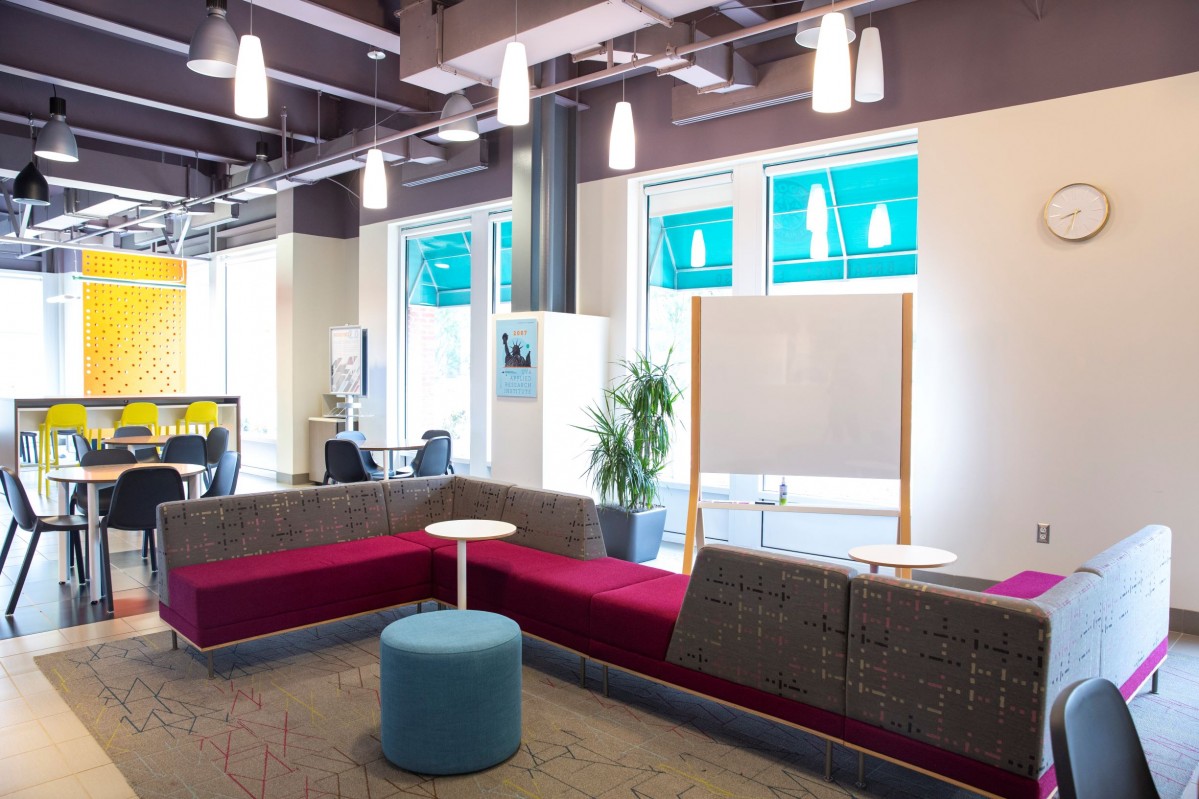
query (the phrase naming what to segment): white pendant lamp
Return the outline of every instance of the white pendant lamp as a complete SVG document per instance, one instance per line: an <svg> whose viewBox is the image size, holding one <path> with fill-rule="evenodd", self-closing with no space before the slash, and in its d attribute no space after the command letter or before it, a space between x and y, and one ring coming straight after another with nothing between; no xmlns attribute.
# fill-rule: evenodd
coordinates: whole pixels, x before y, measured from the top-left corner
<svg viewBox="0 0 1199 799"><path fill-rule="evenodd" d="M636 155L635 132L631 106L629 102L622 100L615 105L609 143L609 168L616 170L630 170L635 167Z"/></svg>
<svg viewBox="0 0 1199 799"><path fill-rule="evenodd" d="M235 73L235 112L238 116L255 119L264 118L268 113L268 96L267 79L261 41L258 37L253 35L253 0L250 1L250 33L241 37Z"/></svg>
<svg viewBox="0 0 1199 799"><path fill-rule="evenodd" d="M827 230L821 231L813 232L810 250L810 258L813 260L828 260L830 249Z"/></svg>
<svg viewBox="0 0 1199 799"><path fill-rule="evenodd" d="M690 266L693 268L700 268L706 266L706 246L703 234L702 229L696 229L693 234L692 238L690 258Z"/></svg>
<svg viewBox="0 0 1199 799"><path fill-rule="evenodd" d="M497 119L501 124L509 126L520 126L529 123L530 86L529 88L527 55L523 44L517 41L507 43L500 79L498 102Z"/></svg>
<svg viewBox="0 0 1199 799"><path fill-rule="evenodd" d="M892 233L888 210L886 204L881 203L876 205L872 211L868 231L868 247L872 249L889 246L892 241Z"/></svg>
<svg viewBox="0 0 1199 799"><path fill-rule="evenodd" d="M827 206L823 184L815 183L810 187L808 202L806 208L806 222L805 227L809 232L820 233L826 232L828 227Z"/></svg>
<svg viewBox="0 0 1199 799"><path fill-rule="evenodd" d="M438 132L443 140L455 142L464 142L477 140L480 136L476 117L471 117L440 126ZM441 119L447 119L465 113L473 111L473 106L463 92L456 92L449 95L441 113Z"/></svg>
<svg viewBox="0 0 1199 799"><path fill-rule="evenodd" d="M877 27L868 27L863 31L858 51L855 86L855 99L859 102L876 102L884 99L884 74L880 36Z"/></svg>
<svg viewBox="0 0 1199 799"><path fill-rule="evenodd" d="M797 24L795 39L796 43L807 48L814 49L818 46L821 19L816 17ZM846 33L847 43L852 43L856 37L856 27L852 12L845 12ZM829 0L804 0L800 10L807 11L824 6L830 5Z"/></svg>
<svg viewBox="0 0 1199 799"><path fill-rule="evenodd" d="M38 134L34 152L36 156L55 161L75 163L79 160L77 144L74 135L66 121L66 100L55 95L50 100L49 110L50 116L49 121L43 126Z"/></svg>
<svg viewBox="0 0 1199 799"><path fill-rule="evenodd" d="M239 46L236 34L227 19L227 0L207 0L207 11L206 16L195 29L189 48L188 68L200 74L221 78L231 78L235 77Z"/></svg>
<svg viewBox="0 0 1199 799"><path fill-rule="evenodd" d="M368 150L362 185L362 203L364 208L378 210L387 209L388 197L386 168L382 153L377 147L377 133L378 63L386 56L381 50L373 49L367 54L375 63L375 81L374 140L375 146Z"/></svg>
<svg viewBox="0 0 1199 799"><path fill-rule="evenodd" d="M845 24L845 18L842 12L833 11L824 15L821 23L814 70L812 97L812 107L815 112L834 113L848 110L851 104L851 78L850 57Z"/></svg>

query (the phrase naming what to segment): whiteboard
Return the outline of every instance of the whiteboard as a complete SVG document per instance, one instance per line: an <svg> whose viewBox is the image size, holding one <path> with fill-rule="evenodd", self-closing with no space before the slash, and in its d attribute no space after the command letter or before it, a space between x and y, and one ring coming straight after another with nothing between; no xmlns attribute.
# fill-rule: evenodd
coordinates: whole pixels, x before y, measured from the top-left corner
<svg viewBox="0 0 1199 799"><path fill-rule="evenodd" d="M700 300L700 471L712 473L771 474L899 479L900 473L903 295L712 297Z"/></svg>

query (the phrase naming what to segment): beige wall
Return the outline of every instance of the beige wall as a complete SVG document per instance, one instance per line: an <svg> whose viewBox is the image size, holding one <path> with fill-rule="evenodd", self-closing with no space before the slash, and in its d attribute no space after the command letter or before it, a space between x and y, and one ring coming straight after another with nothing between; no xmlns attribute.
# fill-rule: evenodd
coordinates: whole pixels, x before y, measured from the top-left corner
<svg viewBox="0 0 1199 799"><path fill-rule="evenodd" d="M1199 583L1185 576L1199 560L1199 316L1191 306L1199 291L1199 258L1188 245L1199 218L1199 162L1194 153L1194 136L1199 127L1199 75L1191 75L920 124L920 241L914 386L913 541L956 551L960 559L946 572L996 580L1027 568L1063 572L1146 523L1167 523L1175 532L1172 605L1199 611ZM627 176L579 186L579 311L611 317L611 357L626 355L636 346L639 294L636 214L631 214ZM1107 229L1091 241L1074 244L1057 241L1041 226L1042 207L1053 190L1073 181L1092 182L1107 191L1114 207ZM1052 544L1034 542L1037 521L1052 523Z"/></svg>
<svg viewBox="0 0 1199 799"><path fill-rule="evenodd" d="M358 239L345 240L302 234L289 233L277 237L277 301L276 320L277 332L278 428L277 471L282 479L300 480L308 473L308 417L319 415L322 410L322 394L328 390L328 327L358 323Z"/></svg>

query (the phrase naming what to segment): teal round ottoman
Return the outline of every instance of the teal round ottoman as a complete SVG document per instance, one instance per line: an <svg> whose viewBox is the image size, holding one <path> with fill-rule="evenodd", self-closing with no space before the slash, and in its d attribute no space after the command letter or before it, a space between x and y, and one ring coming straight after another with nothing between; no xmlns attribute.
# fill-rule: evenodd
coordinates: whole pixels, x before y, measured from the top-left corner
<svg viewBox="0 0 1199 799"><path fill-rule="evenodd" d="M501 615L471 610L448 610L410 616L387 625L381 636L381 736L383 752L390 762L408 771L437 775L459 774L482 770L509 758L519 748L521 737L521 634L517 623Z"/></svg>

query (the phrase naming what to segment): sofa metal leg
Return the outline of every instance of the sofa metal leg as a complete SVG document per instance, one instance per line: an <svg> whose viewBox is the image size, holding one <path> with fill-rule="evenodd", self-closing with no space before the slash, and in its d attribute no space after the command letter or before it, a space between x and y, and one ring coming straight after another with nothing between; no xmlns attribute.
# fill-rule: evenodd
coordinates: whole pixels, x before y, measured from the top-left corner
<svg viewBox="0 0 1199 799"><path fill-rule="evenodd" d="M172 643L171 650L178 650L178 635L176 630L171 630L171 637Z"/></svg>
<svg viewBox="0 0 1199 799"><path fill-rule="evenodd" d="M213 653L211 650L206 653L207 657L207 665L208 679L214 679L214 662Z"/></svg>
<svg viewBox="0 0 1199 799"><path fill-rule="evenodd" d="M826 740L824 774L824 780L827 782L833 782L832 770L833 766L833 742L830 740Z"/></svg>
<svg viewBox="0 0 1199 799"><path fill-rule="evenodd" d="M855 787L862 790L866 789L865 772L865 756L864 752L859 752L858 755L857 781L855 783Z"/></svg>
<svg viewBox="0 0 1199 799"><path fill-rule="evenodd" d="M1159 684L1160 667L1159 669L1153 672L1151 680L1151 685L1149 693L1154 694L1158 694Z"/></svg>
<svg viewBox="0 0 1199 799"><path fill-rule="evenodd" d="M418 602L416 606L416 611L418 614L422 613L423 609L423 602Z"/></svg>
<svg viewBox="0 0 1199 799"><path fill-rule="evenodd" d="M603 695L608 698L609 695L609 670L608 665L604 664L602 667L602 685Z"/></svg>
<svg viewBox="0 0 1199 799"><path fill-rule="evenodd" d="M586 657L580 654L579 661L579 683L580 687L585 688L586 686Z"/></svg>

